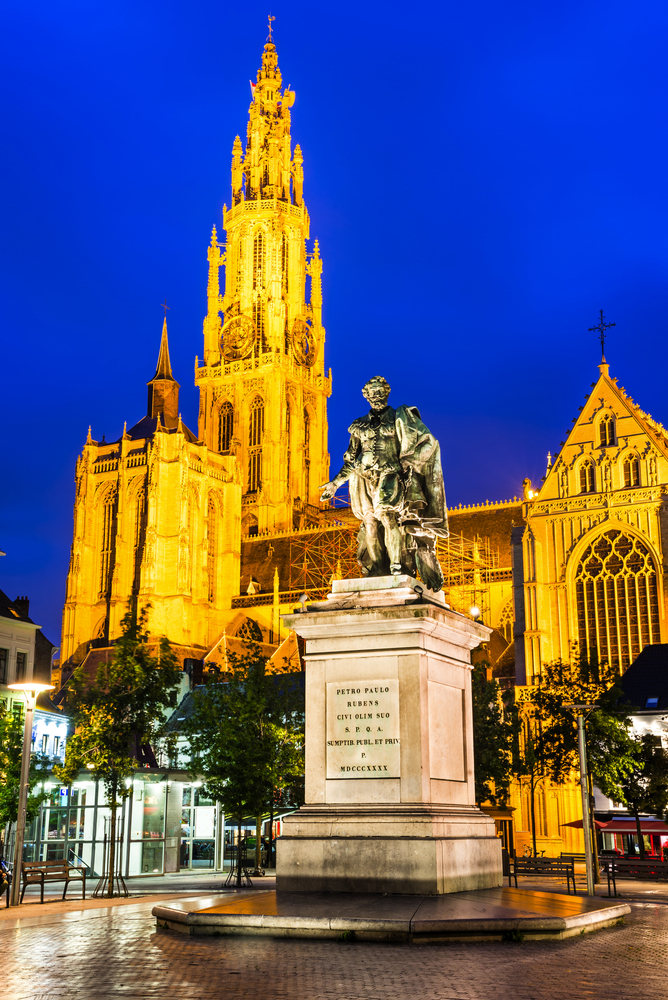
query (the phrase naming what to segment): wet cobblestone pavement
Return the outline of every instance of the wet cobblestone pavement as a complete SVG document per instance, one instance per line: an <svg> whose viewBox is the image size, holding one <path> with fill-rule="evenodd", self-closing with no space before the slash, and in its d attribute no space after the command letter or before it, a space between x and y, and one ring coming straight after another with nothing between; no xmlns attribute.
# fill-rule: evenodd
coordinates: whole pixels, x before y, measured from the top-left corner
<svg viewBox="0 0 668 1000"><path fill-rule="evenodd" d="M563 1000L567 998L602 998L618 1000L666 1000L668 996L668 905L649 903L635 904L624 926L561 942L418 945L351 943L260 938L193 938L156 930L149 901L91 910L39 915L36 907L18 921L4 919L0 924L0 997L4 1000L215 1000L246 998L269 1000L424 1000Z"/></svg>

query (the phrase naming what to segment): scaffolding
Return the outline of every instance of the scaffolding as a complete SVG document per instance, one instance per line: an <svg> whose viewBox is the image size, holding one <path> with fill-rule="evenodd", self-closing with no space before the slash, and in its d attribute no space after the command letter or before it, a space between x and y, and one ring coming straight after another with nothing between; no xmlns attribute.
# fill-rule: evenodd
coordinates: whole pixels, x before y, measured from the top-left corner
<svg viewBox="0 0 668 1000"><path fill-rule="evenodd" d="M473 540L467 538L462 534L449 534L447 539L437 539L437 556L443 572L444 580L443 588L446 601L452 609L469 615L472 608L479 608L479 616L483 621L488 622L490 613L490 585L495 571L499 568L500 558L498 548L492 549L489 538L478 536Z"/></svg>
<svg viewBox="0 0 668 1000"><path fill-rule="evenodd" d="M328 529L295 534L290 537L290 567L289 590L300 590L314 597L322 598L331 588L331 580L361 576L361 572L356 560L357 536L358 525L342 525ZM453 609L469 615L472 607L478 607L483 620L488 622L490 610L490 585L500 562L498 548L493 549L487 537L466 538L463 534L452 534L446 539L437 540L437 554L444 576L443 588L446 601Z"/></svg>

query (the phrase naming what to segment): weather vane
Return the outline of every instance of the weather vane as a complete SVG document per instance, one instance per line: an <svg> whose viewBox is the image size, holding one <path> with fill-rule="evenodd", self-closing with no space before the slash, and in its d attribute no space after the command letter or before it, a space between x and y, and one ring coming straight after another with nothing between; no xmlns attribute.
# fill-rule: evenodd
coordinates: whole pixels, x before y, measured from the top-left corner
<svg viewBox="0 0 668 1000"><path fill-rule="evenodd" d="M165 318L166 320L167 310L171 308L167 305L166 298L165 301L161 304L163 309L164 309L165 314Z"/></svg>
<svg viewBox="0 0 668 1000"><path fill-rule="evenodd" d="M606 335L606 331L610 328L616 326L616 323L607 323L605 322L603 310L601 308L599 322L596 326L589 328L589 332L595 332L599 333L599 339L601 344L602 354L602 362L605 362L605 356L604 351Z"/></svg>
<svg viewBox="0 0 668 1000"><path fill-rule="evenodd" d="M268 26L269 32L267 38L267 42L273 42L272 33L272 23L276 18L270 14L268 16Z"/></svg>

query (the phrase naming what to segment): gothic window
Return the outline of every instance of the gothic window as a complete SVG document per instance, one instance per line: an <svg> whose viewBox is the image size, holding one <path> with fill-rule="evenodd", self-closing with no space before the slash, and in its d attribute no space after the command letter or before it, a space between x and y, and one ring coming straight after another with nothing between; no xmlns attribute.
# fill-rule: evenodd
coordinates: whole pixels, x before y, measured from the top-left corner
<svg viewBox="0 0 668 1000"><path fill-rule="evenodd" d="M215 599L216 540L216 505L212 498L209 498L207 527L208 533L207 560L207 574L208 600L211 604Z"/></svg>
<svg viewBox="0 0 668 1000"><path fill-rule="evenodd" d="M237 294L241 293L243 267L243 242L240 240L237 247L236 264L235 289Z"/></svg>
<svg viewBox="0 0 668 1000"><path fill-rule="evenodd" d="M310 490L310 416L306 407L303 414L304 426L304 499L308 502Z"/></svg>
<svg viewBox="0 0 668 1000"><path fill-rule="evenodd" d="M290 485L291 463L291 412L290 403L287 401L286 408L286 429L287 451L287 468L286 472L287 488L289 493Z"/></svg>
<svg viewBox="0 0 668 1000"><path fill-rule="evenodd" d="M135 507L135 518L133 544L133 555L134 559L133 576L133 595L139 592L141 577L141 567L143 555L146 531L146 494L143 488L138 491L136 496Z"/></svg>
<svg viewBox="0 0 668 1000"><path fill-rule="evenodd" d="M264 430L264 404L261 396L255 396L250 405L249 412L249 434L248 443L249 447L248 464L248 493L258 492L262 486L262 445Z"/></svg>
<svg viewBox="0 0 668 1000"><path fill-rule="evenodd" d="M265 341L265 309L264 302L259 298L253 301L253 321L255 325L257 337L256 342L256 349L259 353L264 349Z"/></svg>
<svg viewBox="0 0 668 1000"><path fill-rule="evenodd" d="M305 455L309 455L310 445L310 416L307 409L305 407L303 417L304 415L304 449Z"/></svg>
<svg viewBox="0 0 668 1000"><path fill-rule="evenodd" d="M625 460L623 465L624 479L624 483L625 487L634 487L640 485L640 474L639 459L637 455L630 455Z"/></svg>
<svg viewBox="0 0 668 1000"><path fill-rule="evenodd" d="M254 238L253 245L253 290L264 290L265 255L265 238L263 232L257 232Z"/></svg>
<svg viewBox="0 0 668 1000"><path fill-rule="evenodd" d="M595 491L595 481L594 468L593 464L590 460L586 460L580 467L579 473L580 481L580 493L590 493Z"/></svg>
<svg viewBox="0 0 668 1000"><path fill-rule="evenodd" d="M225 401L222 405L219 412L218 437L218 451L221 453L228 453L230 449L234 426L234 413L232 405L229 401Z"/></svg>
<svg viewBox="0 0 668 1000"><path fill-rule="evenodd" d="M253 620L247 617L237 630L237 637L248 641L257 642L263 642L263 637L260 626Z"/></svg>
<svg viewBox="0 0 668 1000"><path fill-rule="evenodd" d="M105 496L102 508L102 533L100 549L101 556L100 571L100 593L106 595L110 592L113 569L117 521L116 500L116 490L109 490Z"/></svg>
<svg viewBox="0 0 668 1000"><path fill-rule="evenodd" d="M287 235L282 233L281 242L281 260L282 282L282 291L284 295L287 295L289 290L289 247Z"/></svg>
<svg viewBox="0 0 668 1000"><path fill-rule="evenodd" d="M615 444L615 424L614 417L610 414L604 414L599 424L599 446L603 447L610 446Z"/></svg>
<svg viewBox="0 0 668 1000"><path fill-rule="evenodd" d="M512 599L506 603L501 612L498 627L498 631L502 633L509 645L513 640L514 611Z"/></svg>
<svg viewBox="0 0 668 1000"><path fill-rule="evenodd" d="M628 666L645 646L660 642L656 568L648 548L641 540L614 528L605 532L587 547L580 560L575 577L578 630L581 651L590 658L596 657L600 663L607 662L621 671Z"/></svg>

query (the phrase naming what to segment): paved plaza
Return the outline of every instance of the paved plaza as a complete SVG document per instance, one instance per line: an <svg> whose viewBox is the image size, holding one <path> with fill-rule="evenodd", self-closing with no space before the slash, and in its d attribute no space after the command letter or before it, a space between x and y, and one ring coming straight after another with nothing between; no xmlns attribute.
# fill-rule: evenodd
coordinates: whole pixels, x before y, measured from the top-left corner
<svg viewBox="0 0 668 1000"><path fill-rule="evenodd" d="M663 902L635 903L623 926L562 942L413 945L379 944L256 938L190 938L170 932L157 932L151 913L156 895L113 905L97 905L84 910L71 904L26 905L19 911L1 911L0 940L2 963L0 998L10 1000L199 1000L248 998L267 1000L405 1000L493 1000L562 1000L588 997L622 1000L665 1000L668 995L668 906Z"/></svg>

